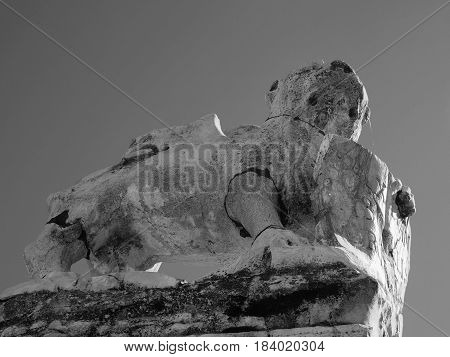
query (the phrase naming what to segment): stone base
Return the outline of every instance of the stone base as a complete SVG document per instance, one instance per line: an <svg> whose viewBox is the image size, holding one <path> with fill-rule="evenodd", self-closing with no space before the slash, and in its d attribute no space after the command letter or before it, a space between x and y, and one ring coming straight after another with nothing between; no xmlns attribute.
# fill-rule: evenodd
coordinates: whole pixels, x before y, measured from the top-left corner
<svg viewBox="0 0 450 357"><path fill-rule="evenodd" d="M237 333L211 334L201 335L203 336L210 337L369 337L371 329L367 326L359 324L353 324L349 325L327 326L304 327L304 328L281 329L266 331L252 331Z"/></svg>
<svg viewBox="0 0 450 357"><path fill-rule="evenodd" d="M366 321L382 321L385 312L371 308L384 301L377 282L355 269L340 263L327 263L318 265L317 262L288 269L271 269L259 274L242 271L238 273L212 275L196 282L186 283L155 273L136 272L93 278L83 282L71 273L55 274L41 281L41 290L38 279L8 290L0 298L0 335L5 336L212 336L373 336L397 334L380 334L378 322L367 326Z"/></svg>

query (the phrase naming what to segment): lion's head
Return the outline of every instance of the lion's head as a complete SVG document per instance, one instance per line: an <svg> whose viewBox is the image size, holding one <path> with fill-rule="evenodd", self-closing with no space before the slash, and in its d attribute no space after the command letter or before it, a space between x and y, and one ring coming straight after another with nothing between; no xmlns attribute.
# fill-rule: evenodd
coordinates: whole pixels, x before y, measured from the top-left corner
<svg viewBox="0 0 450 357"><path fill-rule="evenodd" d="M327 134L336 134L357 141L363 124L369 119L370 111L368 104L368 98L364 87L353 69L343 61L336 60L327 65L314 64L292 72L286 78L274 81L265 97L270 108L269 118L284 116L294 118L300 118L303 123L307 123L311 130L320 130Z"/></svg>

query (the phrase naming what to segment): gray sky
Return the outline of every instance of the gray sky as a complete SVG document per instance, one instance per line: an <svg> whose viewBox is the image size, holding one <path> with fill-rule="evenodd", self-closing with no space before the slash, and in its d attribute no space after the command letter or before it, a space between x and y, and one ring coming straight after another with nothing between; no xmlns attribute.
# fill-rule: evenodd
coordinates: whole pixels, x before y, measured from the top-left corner
<svg viewBox="0 0 450 357"><path fill-rule="evenodd" d="M274 80L294 69L321 60L343 59L356 68L441 5L443 0L413 1L199 1L126 1L8 0L10 4L148 107L170 125L188 123L208 113L217 113L225 129L242 124L261 124L267 115L263 94ZM132 138L162 125L82 66L5 8L0 5L0 139L2 162L0 184L3 201L0 214L0 290L28 279L22 257L23 248L39 234L47 217L45 200L49 193L69 187L86 174L119 161ZM448 230L450 191L446 185L450 176L450 69L450 5L365 68L359 74L367 89L371 105L373 130L364 128L360 142L371 149L388 164L392 172L413 189L419 211L412 219L412 251L410 279L406 296L407 303L450 334L449 284L450 242ZM435 328L405 307L404 336L425 336L440 335Z"/></svg>

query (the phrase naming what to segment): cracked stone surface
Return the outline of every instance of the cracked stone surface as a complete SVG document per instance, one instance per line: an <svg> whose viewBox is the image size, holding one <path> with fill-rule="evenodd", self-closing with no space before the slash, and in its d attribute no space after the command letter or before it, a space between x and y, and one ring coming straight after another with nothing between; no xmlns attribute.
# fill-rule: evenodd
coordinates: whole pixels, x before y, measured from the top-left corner
<svg viewBox="0 0 450 357"><path fill-rule="evenodd" d="M298 264L295 268L271 269L258 275L248 270L233 274L217 274L193 283L184 284L180 282L175 286L163 288L146 288L133 284L122 284L100 292L87 289L60 289L56 291L39 291L2 298L1 306L4 310L4 321L0 322L1 335L49 336L56 334L63 336L178 336L216 334L239 336L245 333L264 336L268 335L280 336L285 329L287 335L300 335L310 333L328 335L348 335L355 325L364 325L354 333L371 335L371 327L363 324L372 299L377 293L377 283L372 279L341 263L325 263ZM321 325L327 325L322 328L301 329ZM363 304L364 308L354 309L355 304ZM337 326L335 331L329 326Z"/></svg>
<svg viewBox="0 0 450 357"><path fill-rule="evenodd" d="M413 192L393 175L385 163L371 152L357 143L362 127L370 115L366 90L350 66L340 60L327 64L315 64L292 72L272 84L266 96L270 116L261 126L247 125L223 132L216 114L208 115L188 125L158 129L135 139L119 163L89 175L73 186L48 198L49 218L41 234L25 250L25 261L32 280L6 290L0 296L0 330L3 336L24 335L49 336L63 335L134 336L224 335L301 336L400 336L402 331L402 310L409 269L410 217L416 211ZM220 267L218 272L196 282L187 283L156 272L145 272L157 262L212 262ZM70 273L71 266L83 257L87 259L92 270L88 277Z"/></svg>

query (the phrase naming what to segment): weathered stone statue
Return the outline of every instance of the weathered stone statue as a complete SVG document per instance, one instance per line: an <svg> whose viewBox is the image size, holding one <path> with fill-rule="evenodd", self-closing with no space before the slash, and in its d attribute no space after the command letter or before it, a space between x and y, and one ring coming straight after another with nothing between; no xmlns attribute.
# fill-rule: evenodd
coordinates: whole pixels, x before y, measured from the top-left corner
<svg viewBox="0 0 450 357"><path fill-rule="evenodd" d="M189 316L183 319L186 328L179 330L166 327L177 323L173 314L162 313L158 327L139 333L153 335L223 333L235 334L239 331L280 331L271 335L337 335L390 335L400 335L402 328L402 309L409 268L410 231L409 217L416 211L411 190L394 177L382 161L357 143L362 127L370 115L366 91L354 71L343 61L334 61L327 65L314 65L300 69L273 83L266 97L270 109L268 119L260 126L246 125L224 133L216 115L206 116L189 125L155 130L134 140L120 163L86 177L68 190L51 195L49 199L50 217L38 239L24 250L26 265L34 280L4 293L3 298L10 302L24 293L56 289L91 291L108 291L113 294L133 284L149 289L158 296L194 296L199 302L176 307L177 312ZM214 262L221 267L220 272L189 285L155 272L155 263L172 261L186 262L195 261ZM226 300L208 315L194 314L192 309L200 308L201 297L219 304L223 296L235 296L241 304ZM91 266L91 275L81 278L70 272L71 266L84 257ZM223 328L210 324L211 314L222 314ZM335 326L334 330L319 332L320 328L301 330L318 325ZM217 290L217 296L210 296L212 286ZM38 331L48 333L48 326ZM74 329L66 328L66 334Z"/></svg>

